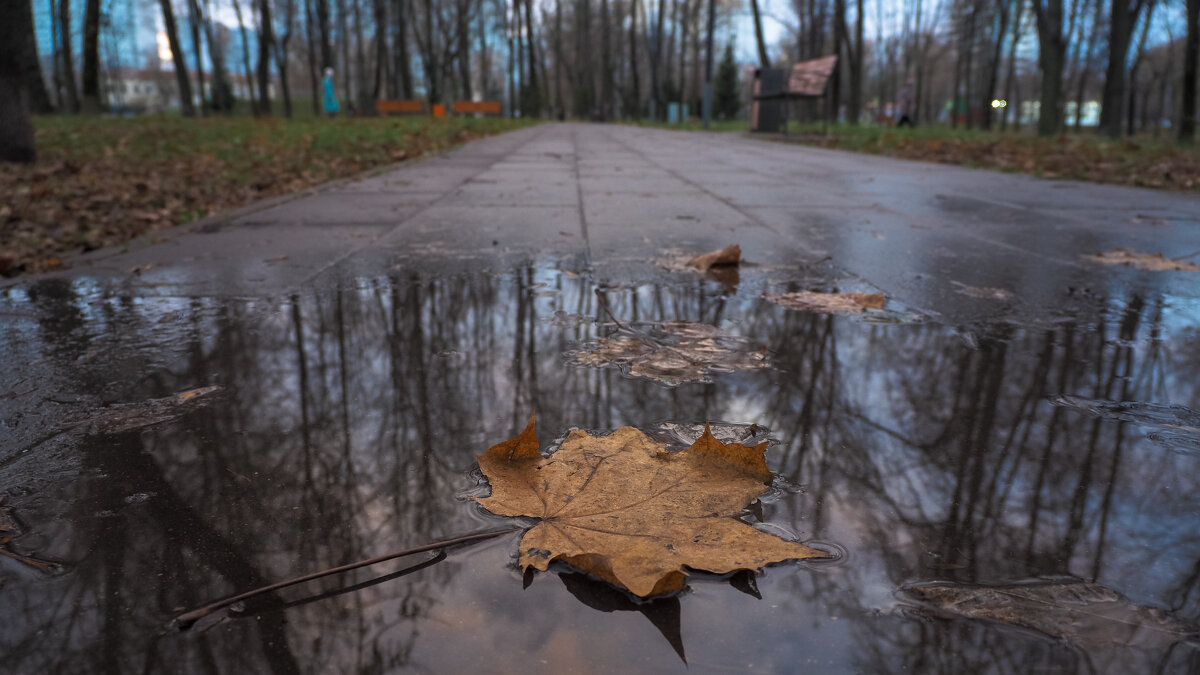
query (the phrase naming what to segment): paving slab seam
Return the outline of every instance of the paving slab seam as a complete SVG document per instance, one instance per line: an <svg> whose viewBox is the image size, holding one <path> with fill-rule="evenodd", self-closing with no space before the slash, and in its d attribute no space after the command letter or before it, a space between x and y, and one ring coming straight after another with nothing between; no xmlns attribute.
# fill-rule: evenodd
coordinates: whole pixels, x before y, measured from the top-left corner
<svg viewBox="0 0 1200 675"><path fill-rule="evenodd" d="M645 161L659 168L678 180L695 188L731 208L755 224L782 237L784 235L773 227L736 205L730 200L720 196L694 181L685 177L674 170L652 159L638 149L617 138L610 132L605 131L607 136L614 142L640 157Z"/></svg>
<svg viewBox="0 0 1200 675"><path fill-rule="evenodd" d="M579 149L577 139L577 129L571 128L571 136L573 163L573 172L576 188L578 209L581 227L581 234L584 244L585 265L590 269L592 265L592 255L587 223L586 211L584 207L584 198L579 163Z"/></svg>
<svg viewBox="0 0 1200 675"><path fill-rule="evenodd" d="M447 190L440 196L401 220L394 226L363 245L345 252L300 281L289 293L295 293L321 275L350 257L370 248L378 239L389 236L402 228L415 218L435 207L440 205L463 185L470 182L476 177L492 169L495 165L506 158L511 152L511 148L509 153L503 154L470 174ZM545 126L540 125L527 129L531 132L538 130L538 137L544 132Z"/></svg>

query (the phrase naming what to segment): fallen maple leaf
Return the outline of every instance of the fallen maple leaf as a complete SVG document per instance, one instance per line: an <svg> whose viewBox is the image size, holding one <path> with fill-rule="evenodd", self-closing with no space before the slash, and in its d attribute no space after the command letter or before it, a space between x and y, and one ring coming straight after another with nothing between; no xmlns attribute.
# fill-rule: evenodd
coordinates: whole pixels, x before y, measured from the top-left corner
<svg viewBox="0 0 1200 675"><path fill-rule="evenodd" d="M867 309L882 309L887 301L882 293L825 293L805 291L780 294L765 294L764 297L770 301L788 308L833 314L849 314L862 313Z"/></svg>
<svg viewBox="0 0 1200 675"><path fill-rule="evenodd" d="M705 434L685 450L674 454L636 428L626 426L600 438L578 429L571 432L553 455L543 458L535 431L535 415L519 436L494 446L477 459L493 490L488 498L473 498L495 515L536 517L540 522L524 534L519 545L521 568L545 571L552 562L562 562L646 598L682 589L689 569L720 573L754 569L785 560L828 557L824 552L762 532L735 518L745 506L766 491L772 475L764 462L765 442L752 447L718 441L706 427Z"/></svg>
<svg viewBox="0 0 1200 675"><path fill-rule="evenodd" d="M738 265L741 259L741 253L740 246L734 244L721 249L696 256L689 260L686 264L701 271L706 271L715 266Z"/></svg>
<svg viewBox="0 0 1200 675"><path fill-rule="evenodd" d="M1200 265L1183 260L1178 260L1166 258L1160 253L1141 253L1125 248L1120 248L1113 251L1100 253L1092 256L1084 256L1089 260L1105 264L1119 264L1133 267L1138 269L1154 271L1181 271L1200 272Z"/></svg>

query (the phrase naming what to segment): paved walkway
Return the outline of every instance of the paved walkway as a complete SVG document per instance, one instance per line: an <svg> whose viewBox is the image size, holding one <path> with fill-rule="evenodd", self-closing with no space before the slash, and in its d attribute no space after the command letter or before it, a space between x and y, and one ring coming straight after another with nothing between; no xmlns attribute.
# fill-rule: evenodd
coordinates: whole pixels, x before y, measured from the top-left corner
<svg viewBox="0 0 1200 675"><path fill-rule="evenodd" d="M1034 178L781 144L730 134L676 132L616 125L547 124L475 142L439 157L403 164L393 171L221 222L207 222L157 245L83 265L68 273L126 282L137 268L136 288L150 294L251 295L283 293L324 278L369 275L409 268L448 272L541 257L578 261L614 278L654 259L740 243L746 259L771 269L794 268L828 258L840 270L908 305L958 320L980 318L962 303L962 286L1004 288L1027 307L1053 305L1064 291L1110 284L1151 283L1162 291L1196 297L1195 275L1171 272L1154 275L1094 265L1080 256L1122 246L1174 256L1200 250L1200 199L1190 195Z"/></svg>

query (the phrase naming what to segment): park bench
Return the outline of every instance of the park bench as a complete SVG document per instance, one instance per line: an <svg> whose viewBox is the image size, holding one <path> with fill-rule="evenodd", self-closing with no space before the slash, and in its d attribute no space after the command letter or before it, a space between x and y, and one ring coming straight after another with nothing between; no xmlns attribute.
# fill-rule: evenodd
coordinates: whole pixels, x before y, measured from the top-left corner
<svg viewBox="0 0 1200 675"><path fill-rule="evenodd" d="M402 114L423 114L425 110L424 102L419 100L376 100L376 111L379 115Z"/></svg>
<svg viewBox="0 0 1200 675"><path fill-rule="evenodd" d="M498 116L502 114L502 109L500 101L455 101L453 104L453 111L455 115L468 115L472 114L491 115Z"/></svg>

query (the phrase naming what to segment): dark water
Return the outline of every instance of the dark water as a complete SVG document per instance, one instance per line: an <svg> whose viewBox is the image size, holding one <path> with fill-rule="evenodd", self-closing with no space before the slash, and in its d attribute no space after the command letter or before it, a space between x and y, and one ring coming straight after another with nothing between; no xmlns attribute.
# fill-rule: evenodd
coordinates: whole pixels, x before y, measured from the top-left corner
<svg viewBox="0 0 1200 675"><path fill-rule="evenodd" d="M765 346L769 368L710 373L710 381L667 385L615 369L576 365L573 351L614 331L586 273L561 273L548 264L496 274L355 278L332 290L276 299L134 297L90 281L47 281L1 292L4 372L0 373L0 488L14 530L6 551L60 564L50 573L10 557L0 557L0 670L17 673L247 672L683 672L718 672L1198 672L1200 649L1186 642L1146 649L1103 640L1085 646L992 622L936 617L903 604L895 591L906 583L936 580L982 584L1064 575L1086 579L1188 622L1200 617L1200 454L1187 412L1200 410L1200 320L1195 302L1151 293L1098 296L1037 322L947 327L900 308L877 321L787 310L763 301L753 274L736 290L691 278L606 289L613 314L632 324L680 319L718 326L753 351ZM178 612L271 581L439 539L505 525L464 498L479 486L473 456L518 432L535 408L543 444L575 426L603 432L627 424L649 429L667 421L755 423L771 431L768 465L781 476L770 498L746 518L770 531L846 551L838 563L774 565L757 578L757 599L745 582L698 576L680 596L641 604L577 574L539 574L527 589L515 564L517 535L408 559L297 587L178 632L169 623ZM110 404L145 401L204 386L221 388L155 427L101 434L95 417Z"/></svg>

